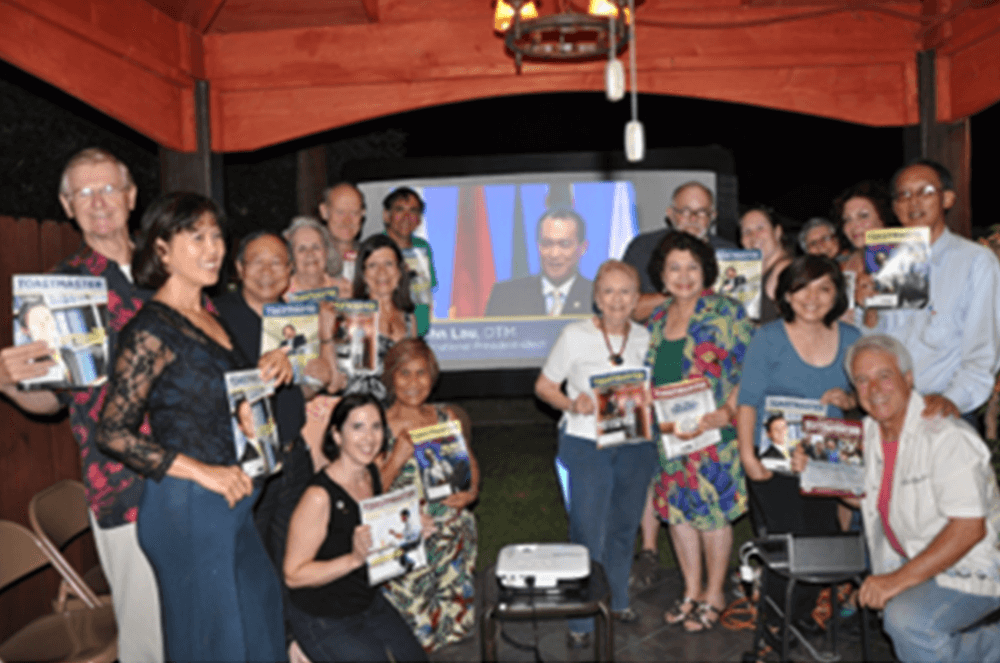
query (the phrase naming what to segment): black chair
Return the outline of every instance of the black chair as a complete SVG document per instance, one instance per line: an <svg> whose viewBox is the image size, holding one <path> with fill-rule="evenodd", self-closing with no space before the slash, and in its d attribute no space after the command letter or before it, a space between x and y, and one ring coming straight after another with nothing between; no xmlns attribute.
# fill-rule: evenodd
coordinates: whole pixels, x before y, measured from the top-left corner
<svg viewBox="0 0 1000 663"><path fill-rule="evenodd" d="M790 534L771 535L749 541L741 546L740 557L745 566L754 557L770 571L787 579L784 606L779 605L767 592L768 573L761 573L762 580L757 607L757 621L752 649L743 659L754 660L767 639L780 648L780 660L787 661L792 635L796 638L816 661L827 663L840 660L836 639L838 607L837 602L837 585L850 581L860 585L867 570L865 541L862 533L847 533L840 535L814 536L794 536ZM819 652L793 623L793 597L796 585L801 583L829 586L831 598L831 617L827 630L829 651ZM863 661L869 660L868 639L868 611L862 607L856 612L861 621L861 642ZM773 634L766 628L769 620L781 622L780 643L774 642Z"/></svg>

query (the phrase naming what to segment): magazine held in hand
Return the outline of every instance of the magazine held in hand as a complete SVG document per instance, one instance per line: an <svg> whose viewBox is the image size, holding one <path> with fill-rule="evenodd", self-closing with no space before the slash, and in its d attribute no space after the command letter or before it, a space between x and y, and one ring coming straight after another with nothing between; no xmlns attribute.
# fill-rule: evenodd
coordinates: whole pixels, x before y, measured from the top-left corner
<svg viewBox="0 0 1000 663"><path fill-rule="evenodd" d="M378 302L370 300L341 300L334 302L337 313L337 319L333 334L333 339L336 347L338 367L346 376L366 375L376 375L380 373L378 350Z"/></svg>
<svg viewBox="0 0 1000 663"><path fill-rule="evenodd" d="M803 439L800 446L810 459L800 477L800 492L804 494L832 496L859 497L864 496L863 429L860 421L802 416Z"/></svg>
<svg viewBox="0 0 1000 663"><path fill-rule="evenodd" d="M276 472L280 467L277 461L277 451L279 447L278 433L269 397L274 393L273 383L262 381L258 368L225 372L225 380L231 415L237 462L248 476L255 478Z"/></svg>
<svg viewBox="0 0 1000 663"><path fill-rule="evenodd" d="M718 294L725 295L735 299L743 305L749 318L757 320L760 316L762 277L762 252L757 249L719 249L715 251L719 274L713 288Z"/></svg>
<svg viewBox="0 0 1000 663"><path fill-rule="evenodd" d="M426 566L427 562L422 537L418 487L409 486L401 489L363 500L359 504L362 524L370 525L372 545L367 558L369 585L374 586L394 577L408 573L412 570Z"/></svg>
<svg viewBox="0 0 1000 663"><path fill-rule="evenodd" d="M310 361L319 357L319 337L318 304L314 302L300 302L296 303L282 303L264 304L261 330L261 355L279 348L285 350L293 369L295 384L308 384L309 380L305 373L305 367Z"/></svg>
<svg viewBox="0 0 1000 663"><path fill-rule="evenodd" d="M694 433L697 429L702 416L716 410L715 400L707 378L694 378L674 383L657 386L652 389L653 406L661 432L660 441L665 457L671 459L697 451L722 441L719 429L710 429L691 439L681 439L664 430L671 429L676 433L687 434Z"/></svg>
<svg viewBox="0 0 1000 663"><path fill-rule="evenodd" d="M649 403L648 383L650 374L648 368L620 370L591 376L590 380L596 411L596 432L597 448L619 444L640 442L652 439L651 410Z"/></svg>
<svg viewBox="0 0 1000 663"><path fill-rule="evenodd" d="M875 308L924 308L929 300L930 244L930 229L925 227L915 228L890 228L870 230L865 233L865 268L872 276L875 294L866 298L864 306Z"/></svg>
<svg viewBox="0 0 1000 663"><path fill-rule="evenodd" d="M14 328L13 333L14 345L23 345L37 341L46 341L53 364L45 375L22 381L19 386L24 389L86 388L98 386L106 382L109 370L108 313L108 294L106 280L102 277L42 274L44 275L13 275L12 282Z"/></svg>
<svg viewBox="0 0 1000 663"><path fill-rule="evenodd" d="M334 285L329 287L300 291L286 295L289 303L312 302L334 302L339 300L339 288Z"/></svg>
<svg viewBox="0 0 1000 663"><path fill-rule="evenodd" d="M784 473L791 473L790 458L795 446L803 439L802 424L803 417L808 415L825 418L829 412L827 406L816 399L782 396L767 396L765 400L765 420L760 422L761 429L760 440L768 446L761 450L760 459L765 468Z"/></svg>
<svg viewBox="0 0 1000 663"><path fill-rule="evenodd" d="M471 465L460 422L454 419L441 423L409 431L420 476L426 498L430 501L440 500L456 492L467 490L471 484Z"/></svg>
<svg viewBox="0 0 1000 663"><path fill-rule="evenodd" d="M426 248L415 246L401 250L408 269L411 299L415 305L431 305L433 300L432 283L429 258Z"/></svg>

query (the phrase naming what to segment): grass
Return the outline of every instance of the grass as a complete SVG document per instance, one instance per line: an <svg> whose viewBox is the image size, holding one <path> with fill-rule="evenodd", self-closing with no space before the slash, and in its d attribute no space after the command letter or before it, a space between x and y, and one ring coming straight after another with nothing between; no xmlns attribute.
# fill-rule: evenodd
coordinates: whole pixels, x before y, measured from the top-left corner
<svg viewBox="0 0 1000 663"><path fill-rule="evenodd" d="M473 449L481 468L482 479L480 499L475 511L478 522L479 541L478 568L485 569L494 563L500 548L511 543L534 542L558 542L567 540L568 522L558 486L553 463L556 453L556 428L550 424L476 427L473 439ZM661 563L666 568L675 568L676 564L666 527L661 527L657 542ZM752 536L749 519L745 517L735 523L734 551ZM731 564L738 563L734 554Z"/></svg>

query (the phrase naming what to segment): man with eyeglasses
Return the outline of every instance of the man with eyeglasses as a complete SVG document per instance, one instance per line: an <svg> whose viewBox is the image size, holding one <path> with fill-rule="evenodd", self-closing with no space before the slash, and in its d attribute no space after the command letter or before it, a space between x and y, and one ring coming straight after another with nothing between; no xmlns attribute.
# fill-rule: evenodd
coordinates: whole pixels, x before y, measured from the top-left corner
<svg viewBox="0 0 1000 663"><path fill-rule="evenodd" d="M635 320L644 321L665 298L658 292L648 272L649 265L656 249L670 230L684 231L706 241L714 249L737 249L735 244L715 234L714 223L717 217L713 192L700 182L690 181L679 185L673 192L671 205L667 208L665 218L667 228L640 234L633 239L627 248L622 260L636 268L640 275L640 289L643 294L634 314Z"/></svg>
<svg viewBox="0 0 1000 663"><path fill-rule="evenodd" d="M819 255L834 259L840 255L841 249L836 228L832 222L822 217L813 217L806 222L799 233L798 238L801 249L808 255Z"/></svg>
<svg viewBox="0 0 1000 663"><path fill-rule="evenodd" d="M486 308L485 316L543 316L584 315L592 312L592 282L578 273L578 262L588 248L585 220L575 211L570 209L553 209L545 212L538 221L536 232L541 270L540 274L494 284Z"/></svg>
<svg viewBox="0 0 1000 663"><path fill-rule="evenodd" d="M904 227L928 227L931 236L930 301L924 309L867 310L863 330L889 334L901 342L913 356L914 386L925 398L925 415L960 415L972 424L976 424L974 412L990 395L1000 363L1000 264L991 251L951 232L945 222L947 211L955 204L956 196L950 172L940 164L927 160L917 160L897 171L892 180L893 210ZM862 296L869 280L865 278L859 291Z"/></svg>
<svg viewBox="0 0 1000 663"><path fill-rule="evenodd" d="M45 341L0 350L0 391L27 413L54 414L68 406L72 431L80 447L82 471L90 509L89 515L99 558L110 587L118 628L120 662L164 661L157 583L150 564L139 546L136 527L137 509L143 486L142 477L99 451L94 442L98 414L108 386L72 391L19 391L17 382L45 374L52 362ZM105 277L108 287L110 365L113 365L117 334L152 294L133 285L131 273L133 245L128 232L128 219L136 204L137 189L127 167L112 154L100 148L88 148L74 155L64 168L58 197L67 216L77 222L83 237L83 247L53 269L54 273Z"/></svg>

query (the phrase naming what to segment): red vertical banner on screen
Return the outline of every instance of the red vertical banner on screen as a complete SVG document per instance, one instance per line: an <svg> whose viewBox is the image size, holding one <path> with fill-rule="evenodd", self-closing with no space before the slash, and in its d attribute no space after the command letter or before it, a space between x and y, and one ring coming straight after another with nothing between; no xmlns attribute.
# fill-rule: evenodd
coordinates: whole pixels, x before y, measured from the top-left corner
<svg viewBox="0 0 1000 663"><path fill-rule="evenodd" d="M484 191L482 186L468 187L464 186L460 188L451 299L451 318L482 317L496 276Z"/></svg>

